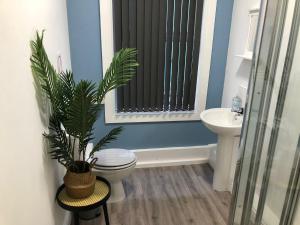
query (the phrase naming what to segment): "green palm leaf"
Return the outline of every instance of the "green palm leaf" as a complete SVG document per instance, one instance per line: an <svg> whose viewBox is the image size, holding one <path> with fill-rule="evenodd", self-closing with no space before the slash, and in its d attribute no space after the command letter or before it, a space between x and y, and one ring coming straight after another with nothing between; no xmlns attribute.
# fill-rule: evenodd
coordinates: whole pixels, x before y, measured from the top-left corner
<svg viewBox="0 0 300 225"><path fill-rule="evenodd" d="M79 139L79 150L81 151L85 150L86 146L87 146L88 142L92 140L93 133L92 132L93 126L97 119L100 108L100 106L96 101L96 91L95 84L89 81L80 81L76 86L74 92L74 98L69 107L67 114L67 119L64 123L65 128L69 134Z"/></svg>
<svg viewBox="0 0 300 225"><path fill-rule="evenodd" d="M43 45L43 37L44 31L40 36L38 32L36 34L36 40L30 42L32 53L30 60L31 62L31 67L36 80L38 80L40 85L50 100L53 108L54 110L58 110L60 107L59 100L57 99L57 95L59 83L59 79L57 78L57 74L54 68L50 62L47 55Z"/></svg>
<svg viewBox="0 0 300 225"><path fill-rule="evenodd" d="M63 111L62 115L66 115L67 112L74 98L75 90L76 85L73 77L73 73L71 71L61 72L59 79L60 77L59 90L57 94L59 96L57 97L60 101L61 110Z"/></svg>
<svg viewBox="0 0 300 225"><path fill-rule="evenodd" d="M49 125L49 134L45 133L44 134L45 138L49 140L51 149L48 154L50 154L52 159L57 159L59 163L63 165L68 168L75 165L74 162L74 150L73 146L71 142L71 139L62 128L61 125L59 118L55 115L50 116Z"/></svg>
<svg viewBox="0 0 300 225"><path fill-rule="evenodd" d="M136 74L136 69L138 65L136 61L136 57L137 53L136 49L128 48L124 49L122 49L118 52L115 55L112 61L112 62L107 70L103 79L98 88L98 102L102 102L103 98L104 98L105 94L114 89L127 84Z"/></svg>
<svg viewBox="0 0 300 225"><path fill-rule="evenodd" d="M99 151L100 150L109 143L117 138L118 135L122 132L123 128L122 127L119 127L112 129L109 133L96 143L96 144L93 148L89 155L89 158L93 156L95 152Z"/></svg>

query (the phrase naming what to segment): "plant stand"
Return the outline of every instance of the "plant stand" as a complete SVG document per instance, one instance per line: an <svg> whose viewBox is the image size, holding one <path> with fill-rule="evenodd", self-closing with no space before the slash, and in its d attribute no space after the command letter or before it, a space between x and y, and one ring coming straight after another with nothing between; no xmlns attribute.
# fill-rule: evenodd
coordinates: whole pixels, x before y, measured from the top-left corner
<svg viewBox="0 0 300 225"><path fill-rule="evenodd" d="M65 209L72 212L73 214L74 223L75 225L79 225L79 216L80 212L83 212L95 209L101 206L103 207L104 214L106 225L109 225L109 218L107 208L107 200L109 199L111 192L111 188L109 182L103 178L99 177L97 177L94 193L90 196L86 198L79 199L75 199L68 196L65 189L65 185L60 186L57 191L56 196L57 203L64 209Z"/></svg>

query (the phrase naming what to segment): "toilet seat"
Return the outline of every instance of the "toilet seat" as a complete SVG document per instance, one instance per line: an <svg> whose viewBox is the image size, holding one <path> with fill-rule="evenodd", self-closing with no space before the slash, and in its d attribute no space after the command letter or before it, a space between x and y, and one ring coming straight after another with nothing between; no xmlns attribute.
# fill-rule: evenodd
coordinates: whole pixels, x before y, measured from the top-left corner
<svg viewBox="0 0 300 225"><path fill-rule="evenodd" d="M136 157L134 153L129 150L125 149L113 148L115 149L107 149L96 152L94 155L95 158L98 158L94 167L95 169L100 170L116 170L125 169L135 164L136 164Z"/></svg>

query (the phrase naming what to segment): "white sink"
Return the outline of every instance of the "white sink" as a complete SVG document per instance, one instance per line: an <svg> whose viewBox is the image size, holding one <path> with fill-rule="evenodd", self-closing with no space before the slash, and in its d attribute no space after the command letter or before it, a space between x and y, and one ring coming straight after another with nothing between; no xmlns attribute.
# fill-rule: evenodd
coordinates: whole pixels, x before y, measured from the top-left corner
<svg viewBox="0 0 300 225"><path fill-rule="evenodd" d="M201 119L206 127L210 130L218 135L218 142L216 154L216 160L214 168L213 188L218 191L231 191L236 164L238 148L239 136L241 132L243 116L237 116L236 113L232 112L230 108L214 108L203 111L200 115Z"/></svg>
<svg viewBox="0 0 300 225"><path fill-rule="evenodd" d="M242 116L235 116L236 113L232 112L230 108L212 108L214 109L210 109L203 111L200 115L201 119L206 127L212 131L213 132L219 135L228 135L233 136L240 135L241 131L242 123Z"/></svg>

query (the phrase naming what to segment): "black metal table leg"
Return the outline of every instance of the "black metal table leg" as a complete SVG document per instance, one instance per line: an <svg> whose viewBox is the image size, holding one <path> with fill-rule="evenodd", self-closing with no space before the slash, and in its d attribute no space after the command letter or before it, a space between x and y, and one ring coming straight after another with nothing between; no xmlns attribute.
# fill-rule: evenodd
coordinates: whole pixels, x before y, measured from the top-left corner
<svg viewBox="0 0 300 225"><path fill-rule="evenodd" d="M109 218L107 209L107 205L105 201L105 205L104 203L103 208L105 220L106 225L107 225L111 224L109 222Z"/></svg>
<svg viewBox="0 0 300 225"><path fill-rule="evenodd" d="M75 212L73 213L74 225L79 225L79 213L78 212Z"/></svg>

